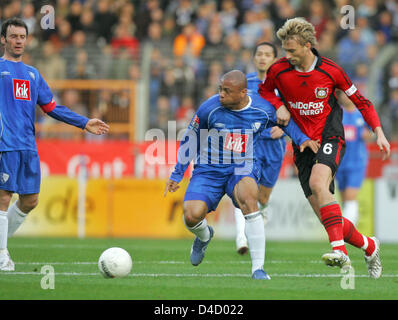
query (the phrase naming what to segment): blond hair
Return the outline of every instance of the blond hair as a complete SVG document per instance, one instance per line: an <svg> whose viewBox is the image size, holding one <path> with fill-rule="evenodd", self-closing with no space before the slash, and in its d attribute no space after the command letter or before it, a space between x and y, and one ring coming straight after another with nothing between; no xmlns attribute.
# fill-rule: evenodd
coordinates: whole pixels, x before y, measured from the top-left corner
<svg viewBox="0 0 398 320"><path fill-rule="evenodd" d="M314 26L303 18L293 18L287 20L283 26L276 32L277 36L281 41L285 41L290 39L294 39L302 45L305 45L308 41L313 48L317 43L315 35L316 34Z"/></svg>

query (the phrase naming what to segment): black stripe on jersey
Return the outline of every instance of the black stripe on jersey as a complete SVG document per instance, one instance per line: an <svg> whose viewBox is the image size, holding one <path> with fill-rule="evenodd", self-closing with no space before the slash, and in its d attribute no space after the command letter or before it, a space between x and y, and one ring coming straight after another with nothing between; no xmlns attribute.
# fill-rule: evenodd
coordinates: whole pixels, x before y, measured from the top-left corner
<svg viewBox="0 0 398 320"><path fill-rule="evenodd" d="M352 83L349 78L348 79L343 69L332 61L328 59L323 59L323 63L324 62L328 65L333 67L340 71L340 72L346 81L349 86L353 85L352 84Z"/></svg>
<svg viewBox="0 0 398 320"><path fill-rule="evenodd" d="M370 101L361 95L357 93L359 92L357 90L354 95L356 96L358 100L365 103L368 107L369 108L371 108L371 106L369 102ZM357 108L360 110L362 109Z"/></svg>
<svg viewBox="0 0 398 320"><path fill-rule="evenodd" d="M324 70L319 67L316 67L316 71L317 70L322 73L323 73L330 78L333 82L335 85L335 80L328 72Z"/></svg>
<svg viewBox="0 0 398 320"><path fill-rule="evenodd" d="M290 67L285 69L281 71L277 74L276 73L275 79L277 78L282 74L286 72L288 72L294 70L294 69L291 65Z"/></svg>

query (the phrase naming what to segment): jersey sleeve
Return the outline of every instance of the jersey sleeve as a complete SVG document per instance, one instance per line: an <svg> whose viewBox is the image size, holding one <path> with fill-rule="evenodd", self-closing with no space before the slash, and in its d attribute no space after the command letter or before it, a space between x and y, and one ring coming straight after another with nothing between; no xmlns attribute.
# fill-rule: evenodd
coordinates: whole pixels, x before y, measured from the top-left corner
<svg viewBox="0 0 398 320"><path fill-rule="evenodd" d="M37 103L45 113L55 119L82 129L84 129L89 119L74 112L68 108L64 106L57 105L53 98L53 95L48 85L39 72L38 73L39 78L38 81L38 96Z"/></svg>
<svg viewBox="0 0 398 320"><path fill-rule="evenodd" d="M202 105L195 114L192 119L181 141L180 145L178 149L177 158L177 163L170 177L170 179L177 182L177 183L181 181L183 177L185 172L192 160L196 158L199 153L200 147L200 129L204 129L208 127L207 118L207 113L206 108Z"/></svg>
<svg viewBox="0 0 398 320"><path fill-rule="evenodd" d="M260 95L262 97L273 105L276 110L284 104L281 98L275 94L275 89L277 89L275 82L275 70L276 69L271 66L268 71L267 74L265 81L261 84L260 83L258 92Z"/></svg>
<svg viewBox="0 0 398 320"><path fill-rule="evenodd" d="M344 70L338 67L335 78L336 83L336 87L342 90L349 98L355 105L362 115L367 124L374 130L377 127L381 126L379 118L373 105L369 100L365 98L351 81L347 75Z"/></svg>
<svg viewBox="0 0 398 320"><path fill-rule="evenodd" d="M53 99L53 95L48 85L39 72L38 73L38 94L37 103L45 113L47 113L51 111L56 107L56 103Z"/></svg>

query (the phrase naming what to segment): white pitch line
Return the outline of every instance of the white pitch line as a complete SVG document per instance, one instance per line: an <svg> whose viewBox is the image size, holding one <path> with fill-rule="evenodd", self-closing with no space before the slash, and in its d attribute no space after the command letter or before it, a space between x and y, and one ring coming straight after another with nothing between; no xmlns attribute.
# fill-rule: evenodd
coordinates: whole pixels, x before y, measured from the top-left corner
<svg viewBox="0 0 398 320"><path fill-rule="evenodd" d="M210 278L233 277L250 277L250 274L237 274L233 273L225 274L202 274L198 273L192 274L184 274L158 273L160 274L152 273L133 273L129 275L130 278L139 277L150 277L154 278L159 277L195 277ZM280 274L270 274L271 278L276 277L307 278L338 278L344 276L341 274L314 274L282 273ZM100 276L100 273L91 273L69 272L55 272L55 276ZM35 275L42 276L43 274L36 272L0 272L0 276L9 275ZM398 274L386 274L381 276L384 278L398 278ZM355 277L358 278L367 278L370 277L366 274L356 274Z"/></svg>
<svg viewBox="0 0 398 320"><path fill-rule="evenodd" d="M20 265L94 265L98 263L93 261L79 262L31 262L25 261L27 262L15 262L15 264ZM133 259L133 264L182 264L180 265L187 264L191 265L189 261L163 261L165 260L159 261L134 261ZM251 264L251 261L247 260L244 261L234 260L232 261L205 261L201 263L206 264L215 264L219 263L228 264ZM300 262L301 261L277 260L266 261L266 264L292 264ZM315 264L321 264L323 261L307 261L306 263ZM301 262L305 263L306 262L302 261Z"/></svg>

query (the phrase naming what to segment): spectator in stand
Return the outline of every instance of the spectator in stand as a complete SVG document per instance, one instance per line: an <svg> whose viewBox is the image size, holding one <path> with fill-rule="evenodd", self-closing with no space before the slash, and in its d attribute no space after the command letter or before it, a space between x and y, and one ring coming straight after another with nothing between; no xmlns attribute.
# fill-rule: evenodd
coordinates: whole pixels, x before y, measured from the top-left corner
<svg viewBox="0 0 398 320"><path fill-rule="evenodd" d="M175 38L173 46L173 51L175 56L194 57L196 58L200 56L202 50L205 44L205 40L204 36L197 32L196 27L193 23L189 23L184 26L182 32Z"/></svg>
<svg viewBox="0 0 398 320"><path fill-rule="evenodd" d="M76 61L77 54L79 50L84 50L86 47L86 37L85 33L79 30L75 32L74 32L72 36L72 45L64 47L61 51L60 53L63 59L65 59L67 68L67 77L69 78L73 77L73 71L74 65Z"/></svg>
<svg viewBox="0 0 398 320"><path fill-rule="evenodd" d="M22 19L26 24L28 28L28 33L30 34L34 34L35 32L37 20L35 16L35 9L33 4L29 2L23 6L22 13Z"/></svg>
<svg viewBox="0 0 398 320"><path fill-rule="evenodd" d="M194 101L193 100L191 96L184 96L181 103L176 112L175 118L177 123L177 131L186 129L191 121L195 113Z"/></svg>
<svg viewBox="0 0 398 320"><path fill-rule="evenodd" d="M387 43L391 42L393 39L393 26L392 15L388 10L384 10L379 14L378 19L378 24L377 29L384 34Z"/></svg>
<svg viewBox="0 0 398 320"><path fill-rule="evenodd" d="M66 63L64 59L60 55L51 41L46 41L42 46L42 52L36 66L40 71L42 75L45 80L65 79L66 75Z"/></svg>
<svg viewBox="0 0 398 320"><path fill-rule="evenodd" d="M135 59L138 58L139 48L139 43L137 38L132 34L131 25L121 23L116 26L114 35L110 42L113 52L114 56L117 57L124 50L126 50L131 58Z"/></svg>
<svg viewBox="0 0 398 320"><path fill-rule="evenodd" d="M221 24L217 23L211 23L207 31L206 36L206 44L203 49L201 58L202 57L206 62L215 59L219 60L223 60L223 56L219 54L222 52L227 52L226 46L224 42L224 36Z"/></svg>
<svg viewBox="0 0 398 320"><path fill-rule="evenodd" d="M70 23L66 20L62 18L60 18L57 23L57 28L56 33L51 35L49 40L52 42L57 50L60 50L71 45L72 43L72 29Z"/></svg>
<svg viewBox="0 0 398 320"><path fill-rule="evenodd" d="M196 15L195 24L198 32L202 34L206 34L212 17L216 12L217 11L216 4L215 2L211 1L207 2L205 2L200 4L198 7Z"/></svg>
<svg viewBox="0 0 398 320"><path fill-rule="evenodd" d="M78 0L74 0L71 4L70 6L70 10L66 18L71 25L72 31L73 32L78 31L76 30L81 30L80 16L81 16L83 9L82 3Z"/></svg>
<svg viewBox="0 0 398 320"><path fill-rule="evenodd" d="M320 0L310 1L309 12L309 13L307 17L307 20L313 24L315 29L316 34L316 38L319 42L319 40L326 28L326 26L329 20L328 13L330 10L327 5L326 1Z"/></svg>
<svg viewBox="0 0 398 320"><path fill-rule="evenodd" d="M72 71L71 69L70 77L74 79L95 79L97 78L97 74L95 65L93 64L92 59L89 59L88 52L84 49L79 49L76 53L75 60L72 66Z"/></svg>
<svg viewBox="0 0 398 320"><path fill-rule="evenodd" d="M80 17L80 23L81 29L85 34L87 39L87 43L92 44L96 43L97 38L96 29L97 31L97 23L102 23L100 22L95 23L94 19L94 12L89 8L87 8L82 11L82 13Z"/></svg>
<svg viewBox="0 0 398 320"><path fill-rule="evenodd" d="M258 39L262 33L262 25L258 18L259 16L256 11L249 10L244 13L244 21L238 28L238 32L241 39L242 46L245 48L250 48L254 47Z"/></svg>
<svg viewBox="0 0 398 320"><path fill-rule="evenodd" d="M139 40L141 40L147 38L149 25L153 22L152 20L151 13L157 10L161 10L159 0L148 0L146 1L140 2L140 8L136 11L136 15L134 19L137 26L137 31L136 35Z"/></svg>
<svg viewBox="0 0 398 320"><path fill-rule="evenodd" d="M193 1L189 0L172 0L167 8L168 13L174 14L174 18L176 22L177 28L180 30L184 29L185 26L194 22L194 17L196 9L196 5Z"/></svg>
<svg viewBox="0 0 398 320"><path fill-rule="evenodd" d="M340 42L338 46L338 60L340 64L350 78L355 74L355 68L356 64L361 62L366 64L368 61L367 52L367 48L366 44L361 41L361 31L358 29L353 29L349 31L348 36L344 37Z"/></svg>
<svg viewBox="0 0 398 320"><path fill-rule="evenodd" d="M220 17L222 29L227 34L228 34L234 30L238 22L239 12L233 0L222 0L221 5Z"/></svg>
<svg viewBox="0 0 398 320"><path fill-rule="evenodd" d="M104 39L108 43L111 41L113 28L116 24L118 20L116 15L111 11L110 6L109 0L98 0L97 6L97 10L95 14L95 19L93 19L97 22L97 36Z"/></svg>

